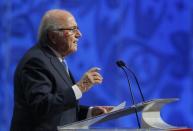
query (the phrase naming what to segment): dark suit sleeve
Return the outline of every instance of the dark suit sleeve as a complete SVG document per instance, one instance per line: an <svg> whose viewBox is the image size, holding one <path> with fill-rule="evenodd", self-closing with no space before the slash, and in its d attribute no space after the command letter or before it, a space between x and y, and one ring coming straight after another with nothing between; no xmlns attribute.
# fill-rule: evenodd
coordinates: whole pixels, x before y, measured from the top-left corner
<svg viewBox="0 0 193 131"><path fill-rule="evenodd" d="M73 105L76 101L73 91L68 88L65 88L59 92L54 89L55 84L53 76L51 74L47 68L46 70L46 65L40 60L36 58L29 60L25 65L22 71L21 78L24 95L25 100L26 100L28 105L35 114L37 114L41 115L46 113L59 112L69 108Z"/></svg>
<svg viewBox="0 0 193 131"><path fill-rule="evenodd" d="M86 106L81 105L79 106L78 119L79 121L85 119L86 119L89 108L90 107Z"/></svg>

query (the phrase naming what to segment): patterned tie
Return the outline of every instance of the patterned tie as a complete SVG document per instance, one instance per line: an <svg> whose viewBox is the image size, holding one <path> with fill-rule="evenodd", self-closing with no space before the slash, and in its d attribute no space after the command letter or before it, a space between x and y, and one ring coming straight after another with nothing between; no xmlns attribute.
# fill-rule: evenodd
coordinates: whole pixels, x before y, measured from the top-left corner
<svg viewBox="0 0 193 131"><path fill-rule="evenodd" d="M64 59L62 62L67 73L69 75L68 65L66 60Z"/></svg>
<svg viewBox="0 0 193 131"><path fill-rule="evenodd" d="M73 77L70 72L69 68L68 67L67 61L64 59L63 58L62 64L64 65L65 71L67 72L69 79L73 82L71 83L75 84L75 81Z"/></svg>

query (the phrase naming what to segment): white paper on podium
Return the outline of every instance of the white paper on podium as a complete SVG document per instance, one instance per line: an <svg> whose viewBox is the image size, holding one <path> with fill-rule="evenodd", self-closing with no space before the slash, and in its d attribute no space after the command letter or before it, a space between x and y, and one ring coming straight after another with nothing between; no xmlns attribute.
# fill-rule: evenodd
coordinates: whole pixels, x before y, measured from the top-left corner
<svg viewBox="0 0 193 131"><path fill-rule="evenodd" d="M123 101L123 102L119 104L119 105L114 107L110 112L112 112L125 108L126 104L126 101Z"/></svg>

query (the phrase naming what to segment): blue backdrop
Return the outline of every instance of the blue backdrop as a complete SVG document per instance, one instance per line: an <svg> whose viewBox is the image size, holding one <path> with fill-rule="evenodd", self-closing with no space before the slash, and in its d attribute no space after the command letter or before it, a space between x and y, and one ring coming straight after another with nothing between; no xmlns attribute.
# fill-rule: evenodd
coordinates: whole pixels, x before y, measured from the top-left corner
<svg viewBox="0 0 193 131"><path fill-rule="evenodd" d="M10 121L12 116L13 100L13 76L16 65L26 50L36 43L38 27L42 16L47 10L55 8L67 9L74 14L76 18L83 36L80 40L77 52L68 57L68 63L77 81L86 70L94 66L100 67L104 80L102 85L96 86L83 96L80 102L89 105L116 105L125 100L127 101L127 106L131 106L131 99L125 78L120 70L115 66L115 61L119 59L124 60L137 75L146 100L157 98L168 98L175 97L181 99L177 102L165 107L162 113L165 120L174 125L179 126L186 126L193 127L193 70L192 66L193 62L192 40L193 30L193 24L192 20L193 14L193 4L192 0L83 0L41 0L37 1L23 0L0 0L0 14L1 18L0 25L0 113L0 130L5 131L9 129ZM134 128L137 126L134 114L126 117L103 124L97 125L97 127L127 127ZM136 84L132 80L132 85L135 90L136 102L140 102L139 94L137 91Z"/></svg>

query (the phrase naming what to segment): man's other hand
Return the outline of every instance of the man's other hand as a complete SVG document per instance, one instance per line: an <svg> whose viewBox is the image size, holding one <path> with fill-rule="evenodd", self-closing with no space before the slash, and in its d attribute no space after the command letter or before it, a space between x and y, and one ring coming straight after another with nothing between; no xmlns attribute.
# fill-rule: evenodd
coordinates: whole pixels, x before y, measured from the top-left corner
<svg viewBox="0 0 193 131"><path fill-rule="evenodd" d="M93 68L92 68L84 74L80 81L76 84L78 86L82 93L83 93L89 90L94 84L98 84L102 83L103 77L97 72L101 70L99 69L101 68L95 67Z"/></svg>
<svg viewBox="0 0 193 131"><path fill-rule="evenodd" d="M91 112L92 116L95 116L100 115L105 113L109 113L113 108L113 106L95 106L97 107L93 107Z"/></svg>

